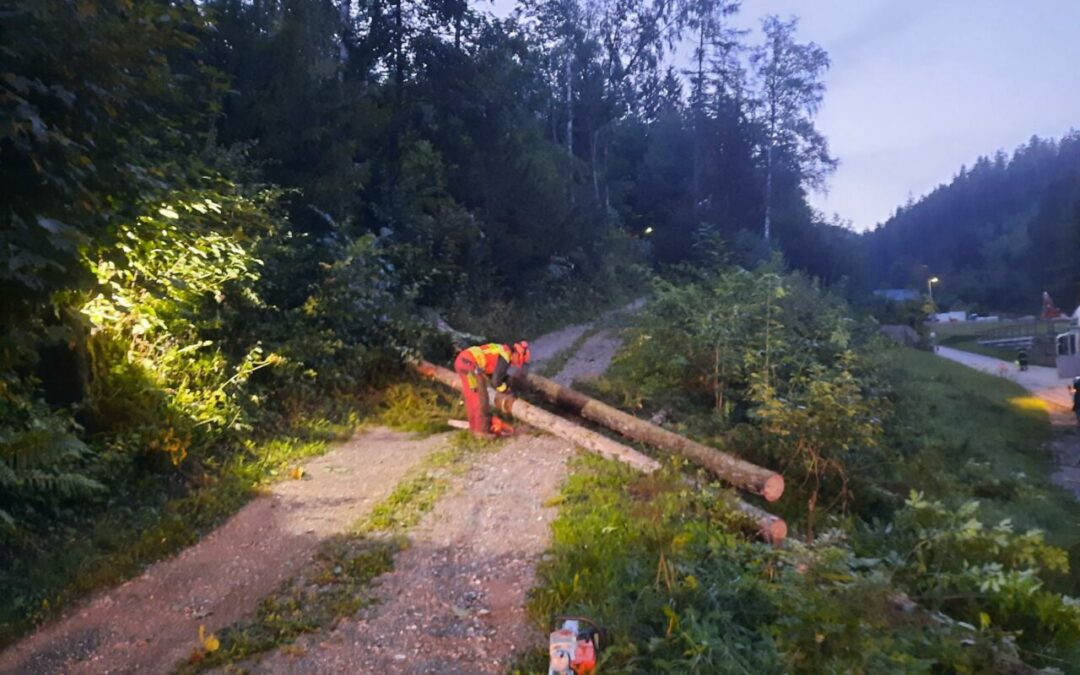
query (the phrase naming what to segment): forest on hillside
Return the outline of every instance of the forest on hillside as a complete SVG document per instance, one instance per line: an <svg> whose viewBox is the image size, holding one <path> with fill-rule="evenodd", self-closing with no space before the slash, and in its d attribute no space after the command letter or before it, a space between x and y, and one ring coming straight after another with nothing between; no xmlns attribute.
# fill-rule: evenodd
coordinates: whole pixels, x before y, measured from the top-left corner
<svg viewBox="0 0 1080 675"><path fill-rule="evenodd" d="M416 308L433 307L460 324L497 337L572 307L586 314L634 285L653 264L755 264L779 248L793 266L829 283L847 274L858 240L850 231L822 222L804 200L836 164L814 123L829 57L818 45L798 41L797 20L765 16L754 35L730 27L739 3L726 0L527 1L510 20L497 20L461 2L286 0L19 0L1 14L0 99L4 121L0 144L0 437L12 459L0 476L0 520L24 533L45 527L58 504L93 503L139 484L146 470L228 453L253 427L266 428L331 399L370 388L406 355L433 346ZM692 43L692 64L676 66L674 49Z"/></svg>
<svg viewBox="0 0 1080 675"><path fill-rule="evenodd" d="M995 382L885 343L874 319L854 311L848 300L876 286L923 286L928 271L955 300L1016 307L1044 285L1066 302L1075 290L1080 137L1031 142L1012 156L982 161L865 237L811 209L806 195L825 186L838 161L816 124L830 55L799 35L797 18L763 16L754 32L734 28L738 0L523 0L509 19L495 18L459 0L12 0L0 10L0 583L0 647L94 592L198 541L279 477L303 478L303 462L368 423L433 434L462 412L456 398L415 380L403 364L420 355L447 362L454 346L430 325L432 314L485 339L527 338L641 298L628 325L600 327L624 340L607 375L586 386L609 403L786 474L790 496L767 506L792 524L785 549L759 543L731 507L733 490L674 460L645 478L600 461L573 463L534 598L537 625L575 606L610 621L616 637L610 662L662 672L883 672L970 672L1076 663L1080 632L1077 502L1046 480L1047 412L1011 382ZM310 622L304 601L265 611L269 650L357 610L346 602ZM197 657L244 658L244 629L199 638ZM327 585L355 570L330 564Z"/></svg>
<svg viewBox="0 0 1080 675"><path fill-rule="evenodd" d="M873 288L925 288L930 276L942 279L934 294L942 305L977 309L986 312L1004 310L1027 314L1038 313L1042 291L1048 291L1060 307L1070 313L1080 302L1080 159L1080 132L1073 132L1058 140L1033 137L1010 156L1003 151L979 158L970 168L962 167L952 180L917 200L899 207L890 219L866 235L867 283Z"/></svg>

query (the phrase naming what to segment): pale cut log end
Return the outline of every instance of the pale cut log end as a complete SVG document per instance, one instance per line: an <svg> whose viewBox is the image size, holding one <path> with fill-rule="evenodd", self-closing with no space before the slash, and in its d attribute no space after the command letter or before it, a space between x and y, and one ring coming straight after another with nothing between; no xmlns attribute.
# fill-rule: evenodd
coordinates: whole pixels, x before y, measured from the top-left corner
<svg viewBox="0 0 1080 675"><path fill-rule="evenodd" d="M780 546L787 536L788 528L785 521L778 517L774 517L763 522L760 522L760 535L765 542L775 546Z"/></svg>
<svg viewBox="0 0 1080 675"><path fill-rule="evenodd" d="M783 476L779 474L772 474L765 482L761 495L769 502L777 501L783 494L785 486Z"/></svg>

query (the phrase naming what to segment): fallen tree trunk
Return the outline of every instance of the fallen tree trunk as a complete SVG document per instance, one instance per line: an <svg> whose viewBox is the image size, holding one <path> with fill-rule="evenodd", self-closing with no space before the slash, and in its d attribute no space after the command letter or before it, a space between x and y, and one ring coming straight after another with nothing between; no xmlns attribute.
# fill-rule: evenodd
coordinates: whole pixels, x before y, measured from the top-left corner
<svg viewBox="0 0 1080 675"><path fill-rule="evenodd" d="M646 473L654 472L660 465L657 461L631 448L512 396L488 391L494 409L510 414L516 418L604 457L620 461ZM787 527L784 520L737 498L734 506L756 522L760 536L768 543L779 545L787 535ZM461 391L460 378L450 370L424 361L415 365L417 372L456 390Z"/></svg>
<svg viewBox="0 0 1080 675"><path fill-rule="evenodd" d="M518 373L514 375L514 383L536 391L552 402L566 407L582 417L609 428L631 439L674 452L707 469L734 486L762 496L770 503L780 498L784 490L784 481L781 475L647 422L539 375Z"/></svg>
<svg viewBox="0 0 1080 675"><path fill-rule="evenodd" d="M786 538L788 530L786 523L782 518L771 514L758 507L740 499L736 499L734 507L754 520L758 527L758 532L764 541L771 544L778 545Z"/></svg>
<svg viewBox="0 0 1080 675"><path fill-rule="evenodd" d="M489 389L488 393L494 410L502 411L538 428L569 441L601 456L626 463L643 472L650 473L658 469L661 465L657 461L624 445L509 395L497 393ZM421 362L417 367L418 372L457 390L461 389L460 377L448 369L437 366L428 362Z"/></svg>

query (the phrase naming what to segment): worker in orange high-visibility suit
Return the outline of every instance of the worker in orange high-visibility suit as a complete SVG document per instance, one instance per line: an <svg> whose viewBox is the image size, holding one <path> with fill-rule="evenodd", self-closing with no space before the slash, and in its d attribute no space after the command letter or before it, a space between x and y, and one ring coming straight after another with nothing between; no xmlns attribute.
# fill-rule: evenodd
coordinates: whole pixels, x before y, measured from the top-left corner
<svg viewBox="0 0 1080 675"><path fill-rule="evenodd" d="M505 344L491 343L467 348L460 352L455 361L455 371L460 376L470 430L474 435L488 437L498 433L505 425L500 422L494 427L490 411L487 388L489 379L491 384L499 393L508 390L508 372L510 365L522 369L530 360L529 342L521 341L510 346Z"/></svg>

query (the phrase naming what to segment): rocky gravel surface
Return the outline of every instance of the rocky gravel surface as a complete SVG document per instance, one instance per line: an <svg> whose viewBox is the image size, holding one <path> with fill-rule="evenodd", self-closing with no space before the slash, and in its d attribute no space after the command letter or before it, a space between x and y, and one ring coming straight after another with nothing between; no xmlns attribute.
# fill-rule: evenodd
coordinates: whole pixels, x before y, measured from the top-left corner
<svg viewBox="0 0 1080 675"><path fill-rule="evenodd" d="M504 673L516 654L529 647L544 644L546 636L526 619L525 606L527 591L535 584L534 567L548 545L549 525L558 510L543 504L558 493L572 449L567 443L554 438L523 436L507 442L496 454L482 457L408 536L408 548L397 556L394 570L376 581L379 602L359 615L339 622L332 630L303 637L297 643L241 667L253 673L420 673L461 674Z"/></svg>
<svg viewBox="0 0 1080 675"><path fill-rule="evenodd" d="M356 437L305 465L305 479L278 482L201 541L172 558L154 564L137 578L99 593L0 654L0 673L42 674L65 673L164 673L188 657L199 644L198 631L201 624L209 633L233 623L253 611L260 600L310 562L317 544L355 522L391 491L407 470L446 442L445 434L422 439L386 429L373 429Z"/></svg>

